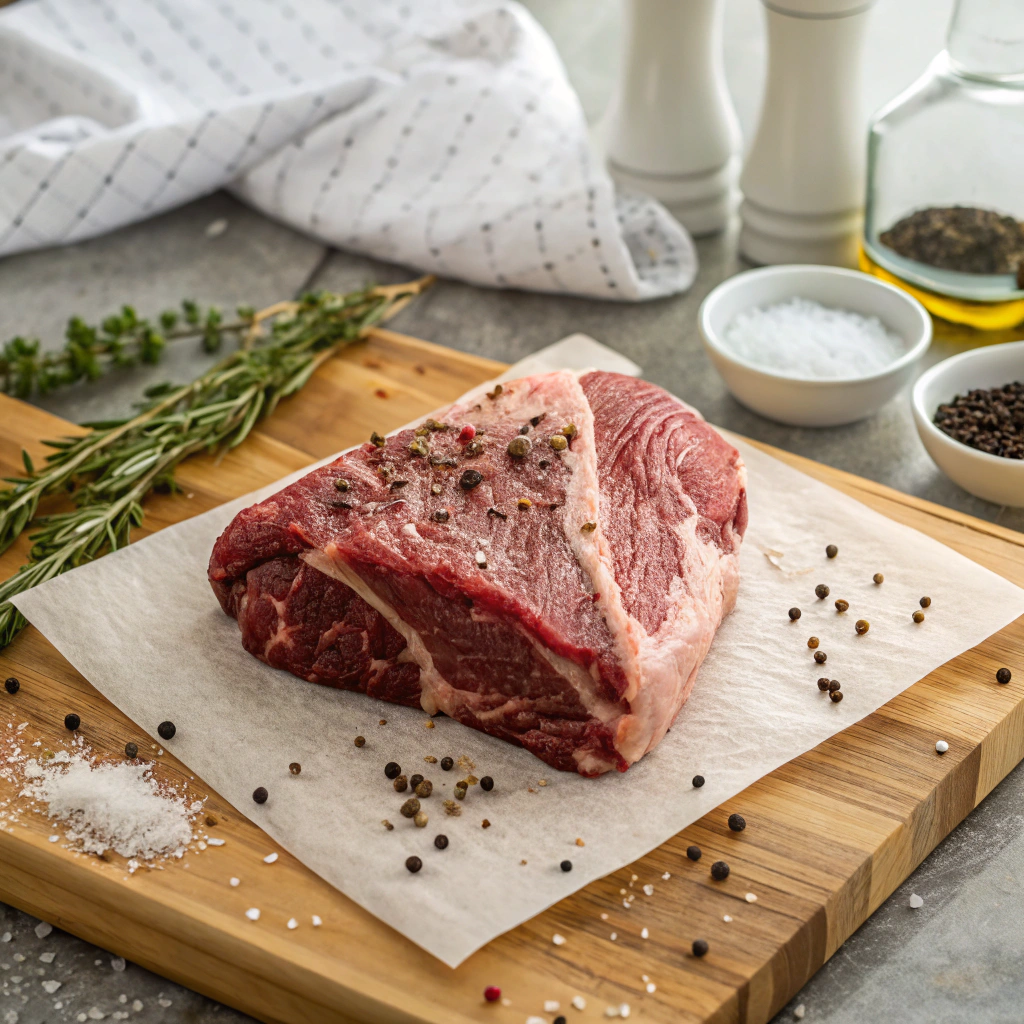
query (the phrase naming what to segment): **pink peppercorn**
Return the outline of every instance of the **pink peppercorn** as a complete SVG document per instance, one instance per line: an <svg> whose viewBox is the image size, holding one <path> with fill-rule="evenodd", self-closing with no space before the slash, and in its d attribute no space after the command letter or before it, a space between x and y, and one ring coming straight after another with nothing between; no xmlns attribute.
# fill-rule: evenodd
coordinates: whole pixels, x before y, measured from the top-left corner
<svg viewBox="0 0 1024 1024"><path fill-rule="evenodd" d="M471 424L466 424L461 429L458 439L460 443L465 444L472 440L476 434L476 428Z"/></svg>
<svg viewBox="0 0 1024 1024"><path fill-rule="evenodd" d="M495 1002L499 1000L501 996L501 989L495 986L487 986L484 991L484 997L487 1002Z"/></svg>

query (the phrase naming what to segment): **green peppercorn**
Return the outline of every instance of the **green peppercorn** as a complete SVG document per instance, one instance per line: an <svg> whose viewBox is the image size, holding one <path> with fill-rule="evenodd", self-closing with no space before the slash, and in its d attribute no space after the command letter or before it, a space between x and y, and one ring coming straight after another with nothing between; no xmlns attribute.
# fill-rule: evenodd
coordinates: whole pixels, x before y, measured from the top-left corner
<svg viewBox="0 0 1024 1024"><path fill-rule="evenodd" d="M818 638L813 636L808 639L807 644L808 648L813 650L818 648L820 642Z"/></svg>
<svg viewBox="0 0 1024 1024"><path fill-rule="evenodd" d="M429 455L429 447L428 443L424 437L415 437L409 445L409 451L412 456L425 457Z"/></svg>
<svg viewBox="0 0 1024 1024"><path fill-rule="evenodd" d="M881 585L884 581L884 577L882 573L876 573L873 577L873 582L877 585Z"/></svg>
<svg viewBox="0 0 1024 1024"><path fill-rule="evenodd" d="M869 631L870 625L868 621L860 618L855 624L855 630L858 635L864 635Z"/></svg>
<svg viewBox="0 0 1024 1024"><path fill-rule="evenodd" d="M574 423L570 422L561 428L561 432L566 438L571 440L578 435L578 430Z"/></svg>
<svg viewBox="0 0 1024 1024"><path fill-rule="evenodd" d="M563 434L559 433L551 436L548 443L553 450L558 451L564 451L568 446L568 440Z"/></svg>
<svg viewBox="0 0 1024 1024"><path fill-rule="evenodd" d="M913 613L912 618L914 622L919 624L925 621L925 616L923 612L918 610Z"/></svg>
<svg viewBox="0 0 1024 1024"><path fill-rule="evenodd" d="M403 774L401 774L393 780L393 787L396 792L405 792L408 787L408 778Z"/></svg>
<svg viewBox="0 0 1024 1024"><path fill-rule="evenodd" d="M801 616L801 609L797 607L793 607L788 610L788 615L791 621L797 621Z"/></svg>
<svg viewBox="0 0 1024 1024"><path fill-rule="evenodd" d="M337 490L341 492L349 492L351 485L347 479L338 477L334 482L334 485Z"/></svg>
<svg viewBox="0 0 1024 1024"><path fill-rule="evenodd" d="M532 448L532 444L528 437L521 435L516 435L509 443L507 449L509 455L514 458L519 459L525 458L530 452Z"/></svg>
<svg viewBox="0 0 1024 1024"><path fill-rule="evenodd" d="M371 433L370 441L376 448L384 448L387 440L375 431Z"/></svg>
<svg viewBox="0 0 1024 1024"><path fill-rule="evenodd" d="M425 779L415 787L416 796L422 798L427 798L431 796L432 792L432 781Z"/></svg>
<svg viewBox="0 0 1024 1024"><path fill-rule="evenodd" d="M428 823L428 816L425 812L421 811L414 814L414 823L417 828L424 828Z"/></svg>
<svg viewBox="0 0 1024 1024"><path fill-rule="evenodd" d="M849 608L849 602L843 599L838 599L835 601L835 605L837 612L841 613L847 611Z"/></svg>
<svg viewBox="0 0 1024 1024"><path fill-rule="evenodd" d="M828 559L833 559L837 556L838 552L837 546L833 544L829 544L826 548L826 555Z"/></svg>
<svg viewBox="0 0 1024 1024"><path fill-rule="evenodd" d="M931 597L922 597L919 602L921 608L928 608L931 603Z"/></svg>
<svg viewBox="0 0 1024 1024"><path fill-rule="evenodd" d="M400 809L400 813L407 818L413 818L420 810L420 803L418 799L414 798L408 798L403 804Z"/></svg>
<svg viewBox="0 0 1024 1024"><path fill-rule="evenodd" d="M815 593L818 598L823 600L828 597L830 592L828 587L824 584L820 584L815 587Z"/></svg>

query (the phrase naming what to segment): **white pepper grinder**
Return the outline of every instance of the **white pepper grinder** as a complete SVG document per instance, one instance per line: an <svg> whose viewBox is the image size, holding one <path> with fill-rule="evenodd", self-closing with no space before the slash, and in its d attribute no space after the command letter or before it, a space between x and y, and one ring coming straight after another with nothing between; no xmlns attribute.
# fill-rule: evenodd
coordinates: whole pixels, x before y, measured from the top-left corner
<svg viewBox="0 0 1024 1024"><path fill-rule="evenodd" d="M865 187L866 121L861 102L861 59L867 15L876 0L763 0L768 28L768 72L760 122L740 179L742 193L740 250L748 259L760 264L813 263L855 266L862 224Z"/></svg>
<svg viewBox="0 0 1024 1024"><path fill-rule="evenodd" d="M722 51L722 0L624 0L623 60L618 85L605 124L608 169L615 181L661 200L694 236L723 230L737 201L736 184L739 166L740 131L725 82Z"/></svg>

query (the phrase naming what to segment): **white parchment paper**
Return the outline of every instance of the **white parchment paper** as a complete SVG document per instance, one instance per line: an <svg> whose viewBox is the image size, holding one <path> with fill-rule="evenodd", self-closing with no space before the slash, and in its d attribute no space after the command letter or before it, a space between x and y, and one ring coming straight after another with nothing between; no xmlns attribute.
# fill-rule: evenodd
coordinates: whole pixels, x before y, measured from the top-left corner
<svg viewBox="0 0 1024 1024"><path fill-rule="evenodd" d="M176 722L177 734L167 747L306 865L379 918L452 967L500 934L592 881L638 858L764 775L868 714L932 670L1024 614L1024 591L922 534L903 526L745 444L738 443L749 470L750 525L744 541L738 607L720 629L688 702L662 745L627 772L591 780L554 771L528 753L440 717L429 730L425 713L304 682L260 663L242 650L237 624L222 613L205 579L213 541L239 509L279 489L280 483L212 510L45 584L16 599L17 606L100 691L151 734L165 718ZM590 339L575 336L514 367L508 377L545 368L592 365L629 372L632 364ZM423 802L430 824L420 830L397 812L407 794L395 794L382 769L390 759L433 780L434 795ZM459 817L446 817L441 804L465 772L423 762L426 755L467 757L496 783L491 794L472 786ZM835 705L815 687L822 673L841 680L845 700ZM813 633L829 657L825 669L815 664L805 642ZM910 618L925 593L933 599L924 625ZM412 876L403 865L410 853L422 857L423 870ZM250 795L259 784L270 790L269 802L257 807ZM852 624L862 616L871 622L870 633L858 638ZM832 590L828 601L817 601L813 587L824 581ZM451 838L447 851L436 851L432 839L441 831ZM251 884L238 913L260 901ZM642 896L634 907L636 930L644 926ZM837 596L851 602L845 615L833 610ZM695 772L708 780L700 790L688 784ZM796 624L786 614L794 604L804 611ZM836 560L824 557L828 542L840 548ZM289 775L291 761L302 763L301 776ZM563 858L575 865L569 874L558 869ZM363 749L352 744L358 733L368 738ZM259 927L284 927L264 916Z"/></svg>

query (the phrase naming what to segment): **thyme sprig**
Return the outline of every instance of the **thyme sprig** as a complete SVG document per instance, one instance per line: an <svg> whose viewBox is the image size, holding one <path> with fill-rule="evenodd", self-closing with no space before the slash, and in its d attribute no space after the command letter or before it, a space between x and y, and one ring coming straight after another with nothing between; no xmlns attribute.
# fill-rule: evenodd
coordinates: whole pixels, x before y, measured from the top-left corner
<svg viewBox="0 0 1024 1024"><path fill-rule="evenodd" d="M254 312L250 307L238 307L236 320L225 322L219 307L213 306L203 309L192 300L184 300L179 310L164 310L154 321L139 317L134 307L125 304L119 313L106 317L99 325L91 325L78 317L71 318L66 329L64 349L54 352L42 352L39 340L18 336L6 342L0 350L0 391L24 400L82 380L95 380L111 369L158 363L168 341L200 336L205 351L212 353L219 351L226 337L240 334L251 326Z"/></svg>
<svg viewBox="0 0 1024 1024"><path fill-rule="evenodd" d="M45 442L53 451L38 472L25 453L27 475L7 480L14 486L0 493L0 551L7 549L27 527L32 528L30 561L0 586L0 648L6 646L26 623L9 598L129 542L131 530L143 522L142 498L152 489L175 490L174 472L180 461L199 451L226 451L241 443L259 420L270 414L281 400L303 388L317 368L342 347L364 336L374 325L391 316L433 281L428 277L403 285L370 288L347 294L322 292L305 295L299 301L278 303L248 317L239 347L191 383L181 386L160 385L147 391L147 401L132 418L88 424L89 434ZM75 510L36 517L41 499L58 492L70 492Z"/></svg>

